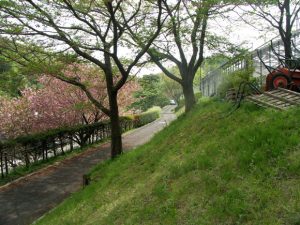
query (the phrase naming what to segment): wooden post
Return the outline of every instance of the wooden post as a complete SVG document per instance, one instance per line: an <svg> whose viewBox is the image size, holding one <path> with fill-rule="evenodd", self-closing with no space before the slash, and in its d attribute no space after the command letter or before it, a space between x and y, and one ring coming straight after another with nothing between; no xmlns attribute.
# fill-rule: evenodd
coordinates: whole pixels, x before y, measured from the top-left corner
<svg viewBox="0 0 300 225"><path fill-rule="evenodd" d="M24 154L25 160L25 166L28 167L29 167L30 162L29 159L27 148L27 145L24 145L25 151L25 156Z"/></svg>
<svg viewBox="0 0 300 225"><path fill-rule="evenodd" d="M87 134L89 135L88 140L89 145L92 144L92 134L90 128L87 130Z"/></svg>
<svg viewBox="0 0 300 225"><path fill-rule="evenodd" d="M7 153L4 153L5 169L6 171L6 177L8 174L8 166Z"/></svg>
<svg viewBox="0 0 300 225"><path fill-rule="evenodd" d="M0 151L0 160L1 174L1 178L4 178L3 164L3 153L4 152Z"/></svg>
<svg viewBox="0 0 300 225"><path fill-rule="evenodd" d="M53 151L55 158L57 154L56 153L56 145L55 138L53 138Z"/></svg>
<svg viewBox="0 0 300 225"><path fill-rule="evenodd" d="M107 138L107 128L105 124L103 129L104 131L104 138Z"/></svg>
<svg viewBox="0 0 300 225"><path fill-rule="evenodd" d="M126 130L126 121L122 122L121 123L121 133L125 132Z"/></svg>
<svg viewBox="0 0 300 225"><path fill-rule="evenodd" d="M45 150L44 145L45 147L44 142L43 140L42 145L42 159L44 162L46 157L45 156Z"/></svg>
<svg viewBox="0 0 300 225"><path fill-rule="evenodd" d="M100 137L102 141L104 138L104 126L103 124L100 128Z"/></svg>
<svg viewBox="0 0 300 225"><path fill-rule="evenodd" d="M48 162L48 145L44 146L46 147L45 153L46 155L46 159Z"/></svg>
<svg viewBox="0 0 300 225"><path fill-rule="evenodd" d="M85 187L89 185L91 181L90 175L89 177L88 175L84 174L83 177L83 187Z"/></svg>
<svg viewBox="0 0 300 225"><path fill-rule="evenodd" d="M16 159L15 161L16 157L16 148L14 145L13 150L13 167L14 171L16 168L15 164L16 166Z"/></svg>
<svg viewBox="0 0 300 225"><path fill-rule="evenodd" d="M73 140L72 135L71 133L69 137L70 143L70 151L73 151L74 147L73 144Z"/></svg>
<svg viewBox="0 0 300 225"><path fill-rule="evenodd" d="M102 138L101 134L102 135L101 127L99 127L98 130L98 137L99 135L98 140L101 140Z"/></svg>
<svg viewBox="0 0 300 225"><path fill-rule="evenodd" d="M47 157L48 153L47 142L46 140L43 140L42 144L43 152L43 160L48 160L48 155Z"/></svg>
<svg viewBox="0 0 300 225"><path fill-rule="evenodd" d="M62 155L66 154L65 153L63 149L64 145L63 147L63 137L61 134L59 138L60 140L60 144Z"/></svg>
<svg viewBox="0 0 300 225"><path fill-rule="evenodd" d="M94 139L95 133L94 127L91 135L91 143L94 143Z"/></svg>
<svg viewBox="0 0 300 225"><path fill-rule="evenodd" d="M96 133L96 143L99 139L99 128L97 126Z"/></svg>

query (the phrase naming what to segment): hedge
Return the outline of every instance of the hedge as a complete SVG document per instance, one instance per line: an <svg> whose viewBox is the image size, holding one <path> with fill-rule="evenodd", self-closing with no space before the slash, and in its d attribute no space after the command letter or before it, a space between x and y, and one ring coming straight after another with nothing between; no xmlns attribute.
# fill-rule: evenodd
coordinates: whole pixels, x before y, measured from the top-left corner
<svg viewBox="0 0 300 225"><path fill-rule="evenodd" d="M159 118L160 116L161 108L156 106L147 110L147 111L137 115L134 115L133 119L137 125L139 127L152 122Z"/></svg>
<svg viewBox="0 0 300 225"><path fill-rule="evenodd" d="M72 151L75 147L77 143L80 147L100 141L110 137L110 124L107 120L106 122L97 123L86 125L79 125L71 127L64 127L56 129L52 129L45 132L27 135L25 136L20 136L14 139L0 141L0 177L6 177L15 167L22 166L28 167L29 165L38 161L43 161L48 159L65 153L65 151ZM158 107L153 107L147 111L138 115L130 116L120 117L120 124L123 132L138 127L142 126L155 120L159 117L161 109Z"/></svg>

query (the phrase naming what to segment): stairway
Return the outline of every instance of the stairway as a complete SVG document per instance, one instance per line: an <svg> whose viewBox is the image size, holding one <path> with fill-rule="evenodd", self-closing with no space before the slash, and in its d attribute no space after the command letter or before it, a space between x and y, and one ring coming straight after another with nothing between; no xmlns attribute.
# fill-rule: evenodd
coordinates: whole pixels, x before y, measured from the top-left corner
<svg viewBox="0 0 300 225"><path fill-rule="evenodd" d="M262 93L263 94L255 95L251 95L246 97L247 100L259 106L267 108L272 108L278 110L285 110L291 107L296 106L300 106L300 93L285 89L281 88L278 88L278 89Z"/></svg>

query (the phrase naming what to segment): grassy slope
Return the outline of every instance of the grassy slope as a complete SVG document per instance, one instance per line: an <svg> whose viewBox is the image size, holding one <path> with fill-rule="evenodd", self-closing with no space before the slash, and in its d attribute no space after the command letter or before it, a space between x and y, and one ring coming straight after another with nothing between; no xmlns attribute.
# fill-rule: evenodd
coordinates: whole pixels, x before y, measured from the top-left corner
<svg viewBox="0 0 300 225"><path fill-rule="evenodd" d="M40 224L152 224L287 224L300 224L300 122L299 118L300 110L293 110L284 113L260 109L250 105L246 105L229 117L220 120L220 116L231 109L227 104L214 102L206 102L198 105L194 111L187 115L181 117L170 126L158 134L152 141L132 152L126 154L112 162L108 162L95 168L92 172L93 184L74 195L37 223Z"/></svg>

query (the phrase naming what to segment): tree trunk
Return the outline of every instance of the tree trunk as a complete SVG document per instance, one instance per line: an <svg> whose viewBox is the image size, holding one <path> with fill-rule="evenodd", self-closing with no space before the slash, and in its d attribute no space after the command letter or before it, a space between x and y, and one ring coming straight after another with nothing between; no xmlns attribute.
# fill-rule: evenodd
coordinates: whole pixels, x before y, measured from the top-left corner
<svg viewBox="0 0 300 225"><path fill-rule="evenodd" d="M110 108L111 114L110 112L111 130L111 158L113 159L122 154L122 144L121 129L119 115L117 100L117 94L110 94L113 96L110 96Z"/></svg>
<svg viewBox="0 0 300 225"><path fill-rule="evenodd" d="M286 40L286 43L284 44L285 52L285 56L287 59L291 59L292 57L292 50L291 43L291 39L290 37L288 41L288 37Z"/></svg>
<svg viewBox="0 0 300 225"><path fill-rule="evenodd" d="M286 21L285 27L286 25L284 39L285 56L287 59L291 59L292 57L292 45L291 47L292 39L292 32L291 15L292 17L290 10L291 12L290 5L290 0L285 0L283 4L284 4L284 6L286 14Z"/></svg>
<svg viewBox="0 0 300 225"><path fill-rule="evenodd" d="M189 112L195 104L196 103L195 96L193 88L193 83L192 81L190 82L184 82L184 84L182 85L184 97L185 99L185 112Z"/></svg>
<svg viewBox="0 0 300 225"><path fill-rule="evenodd" d="M291 59L293 54L292 53L292 34L291 27L287 25L286 27L286 31L282 37L281 35L282 41L283 39L284 49L286 59Z"/></svg>
<svg viewBox="0 0 300 225"><path fill-rule="evenodd" d="M122 140L121 133L122 133L120 124L119 113L117 98L118 92L117 90L114 90L114 83L113 78L114 78L111 61L110 55L108 53L104 53L105 65L107 66L105 72L106 81L107 89L109 100L109 107L110 113L109 113L111 128L111 158L113 159L122 154ZM108 50L106 45L106 47L106 51L109 52L109 47Z"/></svg>

